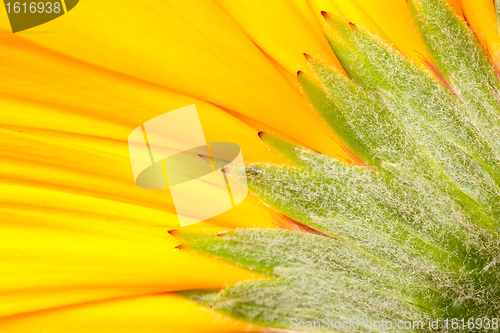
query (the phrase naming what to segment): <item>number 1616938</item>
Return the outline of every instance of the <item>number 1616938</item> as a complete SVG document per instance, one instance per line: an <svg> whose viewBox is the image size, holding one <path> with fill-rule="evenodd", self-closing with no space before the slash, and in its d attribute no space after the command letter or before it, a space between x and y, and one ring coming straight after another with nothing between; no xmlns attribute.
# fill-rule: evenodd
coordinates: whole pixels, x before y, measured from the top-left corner
<svg viewBox="0 0 500 333"><path fill-rule="evenodd" d="M47 13L47 14L54 13L60 13L62 9L60 2L17 2L7 2L5 5L8 13L22 13L26 14Z"/></svg>
<svg viewBox="0 0 500 333"><path fill-rule="evenodd" d="M452 318L454 319L445 319L443 322L444 328L452 330L476 330L480 329L487 330L498 330L499 326L498 318L469 318L468 320L464 319Z"/></svg>

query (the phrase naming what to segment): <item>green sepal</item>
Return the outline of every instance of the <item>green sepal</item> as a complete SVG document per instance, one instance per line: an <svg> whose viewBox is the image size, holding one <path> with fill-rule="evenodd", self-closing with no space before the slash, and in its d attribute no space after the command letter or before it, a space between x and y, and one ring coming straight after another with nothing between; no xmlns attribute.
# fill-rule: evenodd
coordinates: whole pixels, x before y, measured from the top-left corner
<svg viewBox="0 0 500 333"><path fill-rule="evenodd" d="M494 0L495 6L495 8L497 19L498 30L500 34L500 0Z"/></svg>
<svg viewBox="0 0 500 333"><path fill-rule="evenodd" d="M500 116L498 110L500 110L500 84L494 67L482 47L465 21L456 15L449 4L442 0L409 0L408 5L412 18L423 41L437 66L449 81L453 90L466 106L471 118L476 119L476 123L499 157L500 153Z"/></svg>
<svg viewBox="0 0 500 333"><path fill-rule="evenodd" d="M244 267L252 267L265 266L272 269L274 278L240 283L225 289L213 299L213 294L209 294L212 309L237 319L260 325L280 327L292 317L312 318L322 313L327 317L337 318L340 313L344 316L356 318L355 313L374 318L381 315L386 319L403 315L411 309L412 313L440 314L440 309L446 302L441 296L415 276L405 274L397 267L393 267L362 249L352 247L347 243L320 236L289 231L249 229L223 234L215 243L212 239L207 242L198 239L190 248ZM201 297L202 304L207 304L205 293L194 292L195 297ZM299 252L289 251L291 246L299 248ZM314 308L311 304L321 304ZM360 304L366 304L360 308Z"/></svg>
<svg viewBox="0 0 500 333"><path fill-rule="evenodd" d="M377 85L376 83L381 81L379 76L365 70L370 67L370 65L366 58L362 49L357 45L356 40L353 34L353 29L355 25L349 22L344 18L338 15L330 13L326 13L323 15L328 25L328 29L325 33L327 39L332 49L335 53L344 70L350 78L357 82L373 82L370 86L376 89Z"/></svg>
<svg viewBox="0 0 500 333"><path fill-rule="evenodd" d="M421 172L431 168L427 157L416 143L398 118L394 115L382 104L360 87L335 69L327 66L311 57L307 57L310 66L314 73L323 84L326 98L330 100L330 103L336 106L342 116L338 120L346 123L351 132L351 136L358 138L358 143L369 156L370 165L379 170L381 161L410 165ZM328 117L323 117L331 128L337 128L339 123L330 123ZM341 137L345 140L351 140L348 138ZM325 111L320 114L328 113Z"/></svg>
<svg viewBox="0 0 500 333"><path fill-rule="evenodd" d="M268 145L297 166L307 167L307 163L303 163L305 162L299 158L296 152L297 150L310 149L298 144L297 144L273 134L265 132L259 132L259 137Z"/></svg>
<svg viewBox="0 0 500 333"><path fill-rule="evenodd" d="M460 209L446 193L439 190L425 201L426 205L401 215L400 211L415 201L422 201L424 192L418 190L422 185L418 183L411 184L415 189L408 188L409 184L402 188L396 187L397 183L388 175L379 174L362 168L349 166L342 162L327 161L313 165L322 157L312 153L312 160L305 151L300 158L307 159L312 168L308 170L295 168L263 165L252 165L247 168L251 172L247 175L251 191L271 206L297 221L332 237L349 241L387 260L395 261L406 252L423 258L427 254L426 260L431 260L435 264L453 270L461 270L464 265L474 268L477 260L463 244L470 243L464 235L463 227L449 220L448 214ZM423 223L422 216L430 220L434 219L439 228L429 230ZM447 205L432 207L434 201L441 196L448 198Z"/></svg>
<svg viewBox="0 0 500 333"><path fill-rule="evenodd" d="M314 80L302 72L299 72L297 77L303 92L315 110L323 119L330 128L339 138L346 147L369 165L374 166L378 164L373 155L361 137L356 132L343 113L329 97L323 88L318 85Z"/></svg>
<svg viewBox="0 0 500 333"><path fill-rule="evenodd" d="M219 294L221 290L190 290L186 291L178 291L174 293L174 294L179 296L190 300L205 307L210 308L212 307L215 300Z"/></svg>
<svg viewBox="0 0 500 333"><path fill-rule="evenodd" d="M359 70L360 64L351 61L341 62L348 73L353 73L352 79L377 98L377 102L390 111L397 120L385 122L408 136L406 140L396 132L391 131L381 134L373 134L372 141L380 140L380 146L372 145L372 148L388 151L381 160L391 163L397 163L439 184L460 203L462 207L470 211L479 224L494 229L499 227L492 217L500 214L494 203L500 200L499 185L500 163L489 141L485 139L484 134L476 130L466 117L467 112L455 97L436 80L413 64L390 46L359 28L351 25L349 30L344 23L329 18L328 22L335 25L344 24L344 29L337 29L353 48L361 62L363 70ZM347 94L337 88L340 82L334 70L319 68L321 64L315 63L317 75L322 76L326 89L332 89L331 95L338 95L337 99L353 99L352 105L368 105L360 102L361 93ZM353 131L358 130L369 126L352 126ZM358 119L364 119L365 115L358 111ZM473 179L470 177L471 173L478 176ZM375 108L359 108L370 111ZM382 142L385 136L389 143ZM376 169L380 171L379 162ZM402 126L397 126L399 120Z"/></svg>

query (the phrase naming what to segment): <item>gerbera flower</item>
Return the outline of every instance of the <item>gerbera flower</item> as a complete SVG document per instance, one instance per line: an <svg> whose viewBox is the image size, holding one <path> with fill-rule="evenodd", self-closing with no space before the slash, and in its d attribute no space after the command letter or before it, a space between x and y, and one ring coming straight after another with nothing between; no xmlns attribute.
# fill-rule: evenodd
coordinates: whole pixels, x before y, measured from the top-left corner
<svg viewBox="0 0 500 333"><path fill-rule="evenodd" d="M439 330L454 329L452 318L473 320L474 329L493 328L500 307L498 290L500 167L500 85L498 74L500 47L499 25L493 0L395 0L193 1L124 2L87 0L64 16L26 32L11 35L6 17L2 18L0 102L2 118L1 141L1 261L0 328L2 332L252 332L278 330L327 331L323 318L331 323L365 319L364 331L379 331L365 322L412 323L398 330L418 330L414 323L449 322ZM209 141L232 141L241 147L248 166L226 171L235 178L244 173L249 178L252 195L228 213L180 230L169 192L137 188L130 167L127 138L132 129L157 115L195 103Z"/></svg>

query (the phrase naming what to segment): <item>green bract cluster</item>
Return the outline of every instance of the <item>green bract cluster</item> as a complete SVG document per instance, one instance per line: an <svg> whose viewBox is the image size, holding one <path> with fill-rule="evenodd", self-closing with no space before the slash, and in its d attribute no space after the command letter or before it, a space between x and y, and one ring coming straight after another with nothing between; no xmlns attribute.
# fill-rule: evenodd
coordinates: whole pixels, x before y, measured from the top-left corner
<svg viewBox="0 0 500 333"><path fill-rule="evenodd" d="M324 13L329 28L325 34L349 78L311 55L307 58L315 78L299 72L298 78L304 93L314 108L350 151L363 161L362 166L353 166L268 134L260 135L264 141L294 163L296 167L256 164L228 171L235 176L245 171L251 192L308 233L289 230L237 230L217 237L192 233L178 234L188 242L186 247L268 275L269 279L240 283L220 291L190 291L182 294L224 314L253 324L285 330L291 330L291 321L345 320L363 318L374 321L429 321L450 318L496 318L500 311L500 83L496 70L468 27L443 0L408 0L408 6L418 30L432 58L428 62L432 70L422 69L376 37L336 16ZM373 332L385 330L372 327L339 330ZM332 331L316 327L304 331ZM436 331L425 324L423 330ZM438 331L447 331L446 327L440 326Z"/></svg>

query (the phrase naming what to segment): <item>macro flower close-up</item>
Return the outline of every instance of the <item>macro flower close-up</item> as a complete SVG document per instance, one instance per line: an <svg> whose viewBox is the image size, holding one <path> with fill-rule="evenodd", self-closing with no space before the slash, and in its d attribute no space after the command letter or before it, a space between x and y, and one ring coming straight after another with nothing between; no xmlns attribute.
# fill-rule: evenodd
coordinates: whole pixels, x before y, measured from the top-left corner
<svg viewBox="0 0 500 333"><path fill-rule="evenodd" d="M499 330L500 292L500 0L163 0L144 1L54 0L28 2L4 0L5 10L0 10L0 333L163 333L326 332L495 332ZM155 157L154 136L146 124L189 107L197 111L207 152L194 157L222 180L224 196L227 189L232 206L218 212L199 192L186 192L181 208L177 195L182 190L166 170L167 159ZM152 187L148 177L134 169L135 150L131 138L139 132L146 160L159 167L162 186ZM195 147L195 130L164 117L162 135L186 138L179 146ZM214 154L220 142L239 149L243 163L230 163ZM249 193L235 202L239 185ZM181 166L180 179L192 171Z"/></svg>

